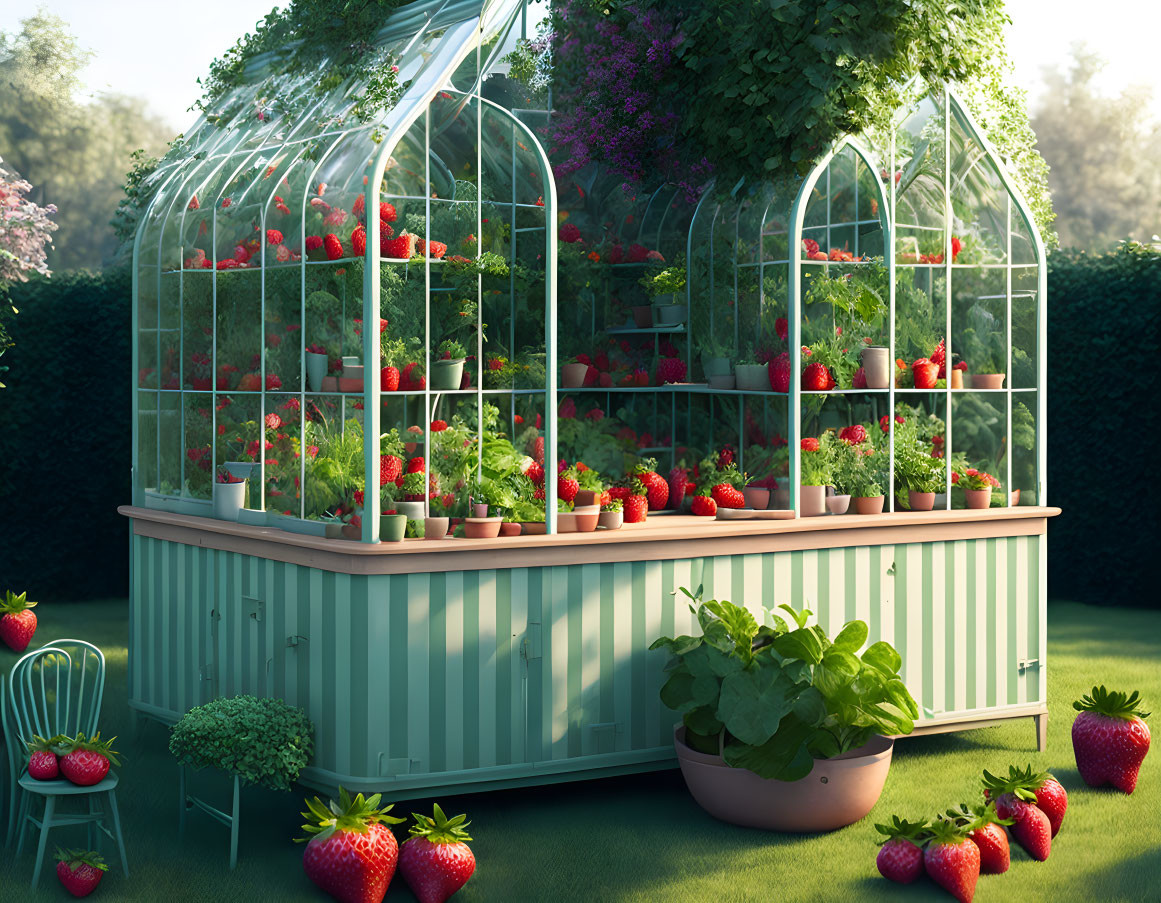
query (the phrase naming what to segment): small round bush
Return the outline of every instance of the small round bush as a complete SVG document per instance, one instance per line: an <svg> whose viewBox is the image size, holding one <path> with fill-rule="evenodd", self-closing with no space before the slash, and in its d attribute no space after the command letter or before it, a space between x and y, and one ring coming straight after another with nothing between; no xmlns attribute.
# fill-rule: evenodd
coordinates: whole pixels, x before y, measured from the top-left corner
<svg viewBox="0 0 1161 903"><path fill-rule="evenodd" d="M278 790L290 790L313 753L313 725L303 711L280 700L244 695L230 698L220 698L191 709L173 726L169 749L180 763L198 770L210 766L240 777L248 783L259 784Z"/></svg>

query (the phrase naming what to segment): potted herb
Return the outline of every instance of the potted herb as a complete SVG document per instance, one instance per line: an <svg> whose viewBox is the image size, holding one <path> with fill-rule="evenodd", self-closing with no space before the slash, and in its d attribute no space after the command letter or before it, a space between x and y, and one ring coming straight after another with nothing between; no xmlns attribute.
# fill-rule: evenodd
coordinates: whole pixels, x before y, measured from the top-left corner
<svg viewBox="0 0 1161 903"><path fill-rule="evenodd" d="M1000 389L1004 385L1007 355L1004 331L999 320L978 303L970 308L967 318L968 324L962 335L962 356L970 365L971 373L970 378L973 389Z"/></svg>
<svg viewBox="0 0 1161 903"><path fill-rule="evenodd" d="M832 434L828 432L818 438L806 437L801 440L800 473L800 508L802 517L820 516L826 513L825 499L827 486L831 483L834 453Z"/></svg>
<svg viewBox="0 0 1161 903"><path fill-rule="evenodd" d="M394 502L392 507L384 503L384 508L394 507L400 515L405 515L409 520L422 521L426 515L425 496L427 485L426 475L421 472L404 474L402 488L403 500Z"/></svg>
<svg viewBox="0 0 1161 903"><path fill-rule="evenodd" d="M819 625L806 626L811 613L781 606L791 620L766 610L762 627L747 609L727 601L707 601L683 588L702 628L702 636L661 637L651 647L669 652L668 677L660 692L663 703L683 716L675 731L675 746L682 774L693 797L711 815L734 824L792 832L829 831L862 819L877 801L886 778L894 745L889 735L911 733L919 709L898 674L903 661L892 645L881 641L864 648L869 631L864 621L849 621L832 642Z"/></svg>
<svg viewBox="0 0 1161 903"><path fill-rule="evenodd" d="M213 513L215 518L236 522L244 504L247 484L246 479L235 475L225 466L217 469L213 491Z"/></svg>
<svg viewBox="0 0 1161 903"><path fill-rule="evenodd" d="M561 386L564 388L577 388L582 387L589 368L588 363L579 361L574 357L569 363L565 363L562 367L561 380Z"/></svg>
<svg viewBox="0 0 1161 903"><path fill-rule="evenodd" d="M473 472L467 483L466 487L472 516L476 518L484 518L488 517L489 503L491 499L491 490L487 479Z"/></svg>
<svg viewBox="0 0 1161 903"><path fill-rule="evenodd" d="M858 468L862 466L862 444L866 438L865 429L859 425L859 429L863 431L861 441L847 441L842 439L843 434L854 428L848 426L840 435L840 441L834 444L834 453L831 472L831 483L835 493L826 497L825 504L831 514L840 515L847 513L851 498L851 487L855 484Z"/></svg>
<svg viewBox="0 0 1161 903"><path fill-rule="evenodd" d="M701 359L703 372L710 387L718 389L732 389L736 386L731 360L733 352L732 346L719 343L711 336L702 340L701 344L702 354Z"/></svg>
<svg viewBox="0 0 1161 903"><path fill-rule="evenodd" d="M327 376L329 357L324 346L318 343L307 345L305 351L305 362L308 384L311 392L317 393L323 390L323 381Z"/></svg>
<svg viewBox="0 0 1161 903"><path fill-rule="evenodd" d="M432 390L446 391L459 389L462 379L463 369L466 358L466 351L463 345L455 340L450 339L442 341L437 349L437 357L432 361L430 377Z"/></svg>
<svg viewBox="0 0 1161 903"><path fill-rule="evenodd" d="M952 472L952 482L964 490L966 508L971 509L985 509L991 506L992 490L1001 487L999 480L987 473L973 468L967 468L961 471Z"/></svg>
<svg viewBox="0 0 1161 903"><path fill-rule="evenodd" d="M736 386L739 390L755 392L765 392L770 390L770 384L768 364L764 363L758 363L755 349L753 344L742 345L734 370L735 374Z"/></svg>
<svg viewBox="0 0 1161 903"><path fill-rule="evenodd" d="M857 514L882 514L885 500L882 485L885 480L883 469L884 452L880 450L863 449L860 465L853 469L850 478L849 491L854 498Z"/></svg>
<svg viewBox="0 0 1161 903"><path fill-rule="evenodd" d="M934 507L936 494L945 490L944 464L942 459L935 457L921 445L917 438L905 439L906 425L897 434L895 450L895 479L900 492L907 491L907 507L913 511L930 511Z"/></svg>
<svg viewBox="0 0 1161 903"><path fill-rule="evenodd" d="M675 262L675 264L664 268L653 274L642 277L639 282L652 299L652 314L654 323L659 326L676 326L684 323L688 315L688 305L683 297L679 301L679 292L683 296L686 283L686 271L682 262Z"/></svg>
<svg viewBox="0 0 1161 903"><path fill-rule="evenodd" d="M621 499L612 499L601 505L598 521L598 526L608 530L615 530L620 528L623 524L623 503Z"/></svg>

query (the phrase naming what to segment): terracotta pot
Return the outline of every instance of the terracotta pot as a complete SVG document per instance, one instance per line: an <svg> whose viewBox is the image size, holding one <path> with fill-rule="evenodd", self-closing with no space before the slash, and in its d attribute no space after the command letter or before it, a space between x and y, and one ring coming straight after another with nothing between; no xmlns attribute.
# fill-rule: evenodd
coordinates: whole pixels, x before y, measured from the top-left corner
<svg viewBox="0 0 1161 903"><path fill-rule="evenodd" d="M574 506L573 512L559 512L557 516L557 527L559 533L568 533L577 532L581 533L594 531L598 524L600 512L599 506L593 505L581 507Z"/></svg>
<svg viewBox="0 0 1161 903"><path fill-rule="evenodd" d="M743 492L746 507L758 510L764 510L768 507L770 498L770 490L764 487L744 487Z"/></svg>
<svg viewBox="0 0 1161 903"><path fill-rule="evenodd" d="M499 516L492 518L466 518L464 523L466 538L496 538L499 534L502 520Z"/></svg>
<svg viewBox="0 0 1161 903"><path fill-rule="evenodd" d="M826 512L826 486L816 486L800 485L800 504L801 516L805 517L816 516L823 516Z"/></svg>
<svg viewBox="0 0 1161 903"><path fill-rule="evenodd" d="M623 524L623 510L616 510L614 511L603 511L599 513L598 525L604 529L613 530L619 529Z"/></svg>
<svg viewBox="0 0 1161 903"><path fill-rule="evenodd" d="M908 489L908 502L909 508L913 511L929 511L933 510L935 501L935 492L919 492Z"/></svg>
<svg viewBox="0 0 1161 903"><path fill-rule="evenodd" d="M954 369L951 371L950 386L953 389L963 389L963 370Z"/></svg>
<svg viewBox="0 0 1161 903"><path fill-rule="evenodd" d="M601 493L594 490L579 490L573 501L574 510L578 508L599 505Z"/></svg>
<svg viewBox="0 0 1161 903"><path fill-rule="evenodd" d="M472 513L474 518L486 518L488 515L488 503L472 503Z"/></svg>
<svg viewBox="0 0 1161 903"><path fill-rule="evenodd" d="M864 349L861 353L861 359L868 389L884 389L889 387L891 370L888 348L880 346L871 346Z"/></svg>
<svg viewBox="0 0 1161 903"><path fill-rule="evenodd" d="M569 363L562 366L561 385L565 388L578 388L583 386L585 377L589 366L581 363Z"/></svg>
<svg viewBox="0 0 1161 903"><path fill-rule="evenodd" d="M338 379L338 391L345 393L359 393L363 392L363 380L361 377L357 378L352 378L342 377Z"/></svg>
<svg viewBox="0 0 1161 903"><path fill-rule="evenodd" d="M978 490L964 489L966 507L970 509L985 509L990 507L992 488Z"/></svg>
<svg viewBox="0 0 1161 903"><path fill-rule="evenodd" d="M652 307L648 305L632 306L632 313L634 322L637 328L647 329L653 326L653 320Z"/></svg>
<svg viewBox="0 0 1161 903"><path fill-rule="evenodd" d="M836 494L826 497L826 506L830 513L836 515L841 515L846 513L849 507L851 496L848 494Z"/></svg>
<svg viewBox="0 0 1161 903"><path fill-rule="evenodd" d="M770 391L770 382L767 364L737 364L735 368L736 385L739 390L752 391Z"/></svg>
<svg viewBox="0 0 1161 903"><path fill-rule="evenodd" d="M972 387L975 389L1002 389L1005 378L1005 374L971 374Z"/></svg>
<svg viewBox="0 0 1161 903"><path fill-rule="evenodd" d="M816 760L810 773L801 780L789 782L763 778L746 769L729 767L720 756L703 754L690 748L684 743L684 725L677 724L674 743L683 777L695 801L712 816L728 823L769 830L803 833L835 830L858 821L868 814L880 797L889 770L894 741L878 735L863 746L831 759Z"/></svg>
<svg viewBox="0 0 1161 903"><path fill-rule="evenodd" d="M426 517L424 520L424 538L428 540L432 540L445 538L448 532L450 521L450 517Z"/></svg>
<svg viewBox="0 0 1161 903"><path fill-rule="evenodd" d="M547 532L546 522L521 522L522 535L545 535Z"/></svg>
<svg viewBox="0 0 1161 903"><path fill-rule="evenodd" d="M380 526L380 539L384 542L399 542L404 539L408 518L402 514L382 515Z"/></svg>
<svg viewBox="0 0 1161 903"><path fill-rule="evenodd" d="M861 515L880 514L883 512L885 497L881 495L876 497L855 497L856 512Z"/></svg>
<svg viewBox="0 0 1161 903"><path fill-rule="evenodd" d="M321 392L339 392L339 381L337 377L333 376L328 376L323 378L321 385Z"/></svg>
<svg viewBox="0 0 1161 903"><path fill-rule="evenodd" d="M1015 489L1010 492L1009 501L1009 505L1013 507L1019 506L1021 491L1020 489Z"/></svg>
<svg viewBox="0 0 1161 903"><path fill-rule="evenodd" d="M522 526L520 523L508 522L502 522L500 529L500 536L509 537L519 536L522 532Z"/></svg>
<svg viewBox="0 0 1161 903"><path fill-rule="evenodd" d="M360 364L348 364L344 362L341 378L362 381L364 377L364 367Z"/></svg>

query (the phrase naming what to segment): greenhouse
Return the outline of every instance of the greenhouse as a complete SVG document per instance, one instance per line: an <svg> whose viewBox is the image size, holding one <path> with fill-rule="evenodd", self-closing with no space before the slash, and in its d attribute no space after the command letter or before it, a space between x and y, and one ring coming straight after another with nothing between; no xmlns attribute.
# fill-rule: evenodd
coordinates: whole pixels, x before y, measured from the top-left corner
<svg viewBox="0 0 1161 903"><path fill-rule="evenodd" d="M403 797L419 788L507 786L651 769L672 763L675 716L657 696L664 679L653 641L698 627L677 589L701 587L713 598L803 599L833 634L854 616L899 650L920 733L1033 716L1044 746L1046 602L1045 369L1045 251L1028 206L953 87L909 84L893 128L844 137L816 155L805 175L756 172L727 187L708 179L695 190L660 178L638 192L598 162L566 172L550 163L548 102L537 105L511 72L510 51L536 25L530 3L453 0L403 5L370 37L375 65L355 72L301 71L292 85L274 77L279 50L250 60L238 84L203 114L156 173L134 245L134 458L133 481L131 705L166 722L210 698L250 692L303 706L318 725L317 753L303 780ZM374 718L377 685L409 688Z"/></svg>

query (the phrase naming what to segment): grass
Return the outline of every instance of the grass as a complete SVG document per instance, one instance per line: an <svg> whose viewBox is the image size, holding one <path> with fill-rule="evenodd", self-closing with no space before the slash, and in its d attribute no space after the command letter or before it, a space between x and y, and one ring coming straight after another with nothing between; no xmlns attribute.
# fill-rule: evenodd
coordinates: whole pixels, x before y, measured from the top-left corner
<svg viewBox="0 0 1161 903"><path fill-rule="evenodd" d="M877 875L874 823L897 813L911 818L978 797L978 774L1029 762L1054 772L1070 793L1069 811L1048 862L1036 863L1015 846L1009 873L980 878L976 901L1156 901L1161 879L1161 752L1147 758L1134 795L1086 788L1075 770L1070 743L1071 702L1097 682L1142 692L1148 707L1161 711L1161 613L1054 603L1049 613L1049 749L1036 754L1031 719L984 730L900 741L882 798L867 820L822 836L779 835L732 827L711 819L692 802L676 772L440 799L448 813L469 812L479 870L455 901L749 901L950 900L927 880L903 888ZM133 877L127 882L114 865L95 898L122 901L314 901L326 899L302 874L301 847L289 842L298 832L301 795L248 790L243 801L243 830L238 868L229 872L226 829L197 815L183 845L176 835L176 769L166 749L167 729L144 719L133 733L126 704L126 602L114 601L40 607L38 642L70 634L89 638L103 647L110 662L102 734L117 734L125 760L119 797ZM49 869L36 895L26 891L34 860L29 852L17 858L10 853L0 858L0 900L71 900ZM200 776L203 792L227 796L226 781ZM389 888L387 901L414 900L400 877ZM429 800L396 806L397 815L430 808ZM68 828L59 830L50 843L72 843ZM0 666L7 671L15 657L3 651Z"/></svg>

